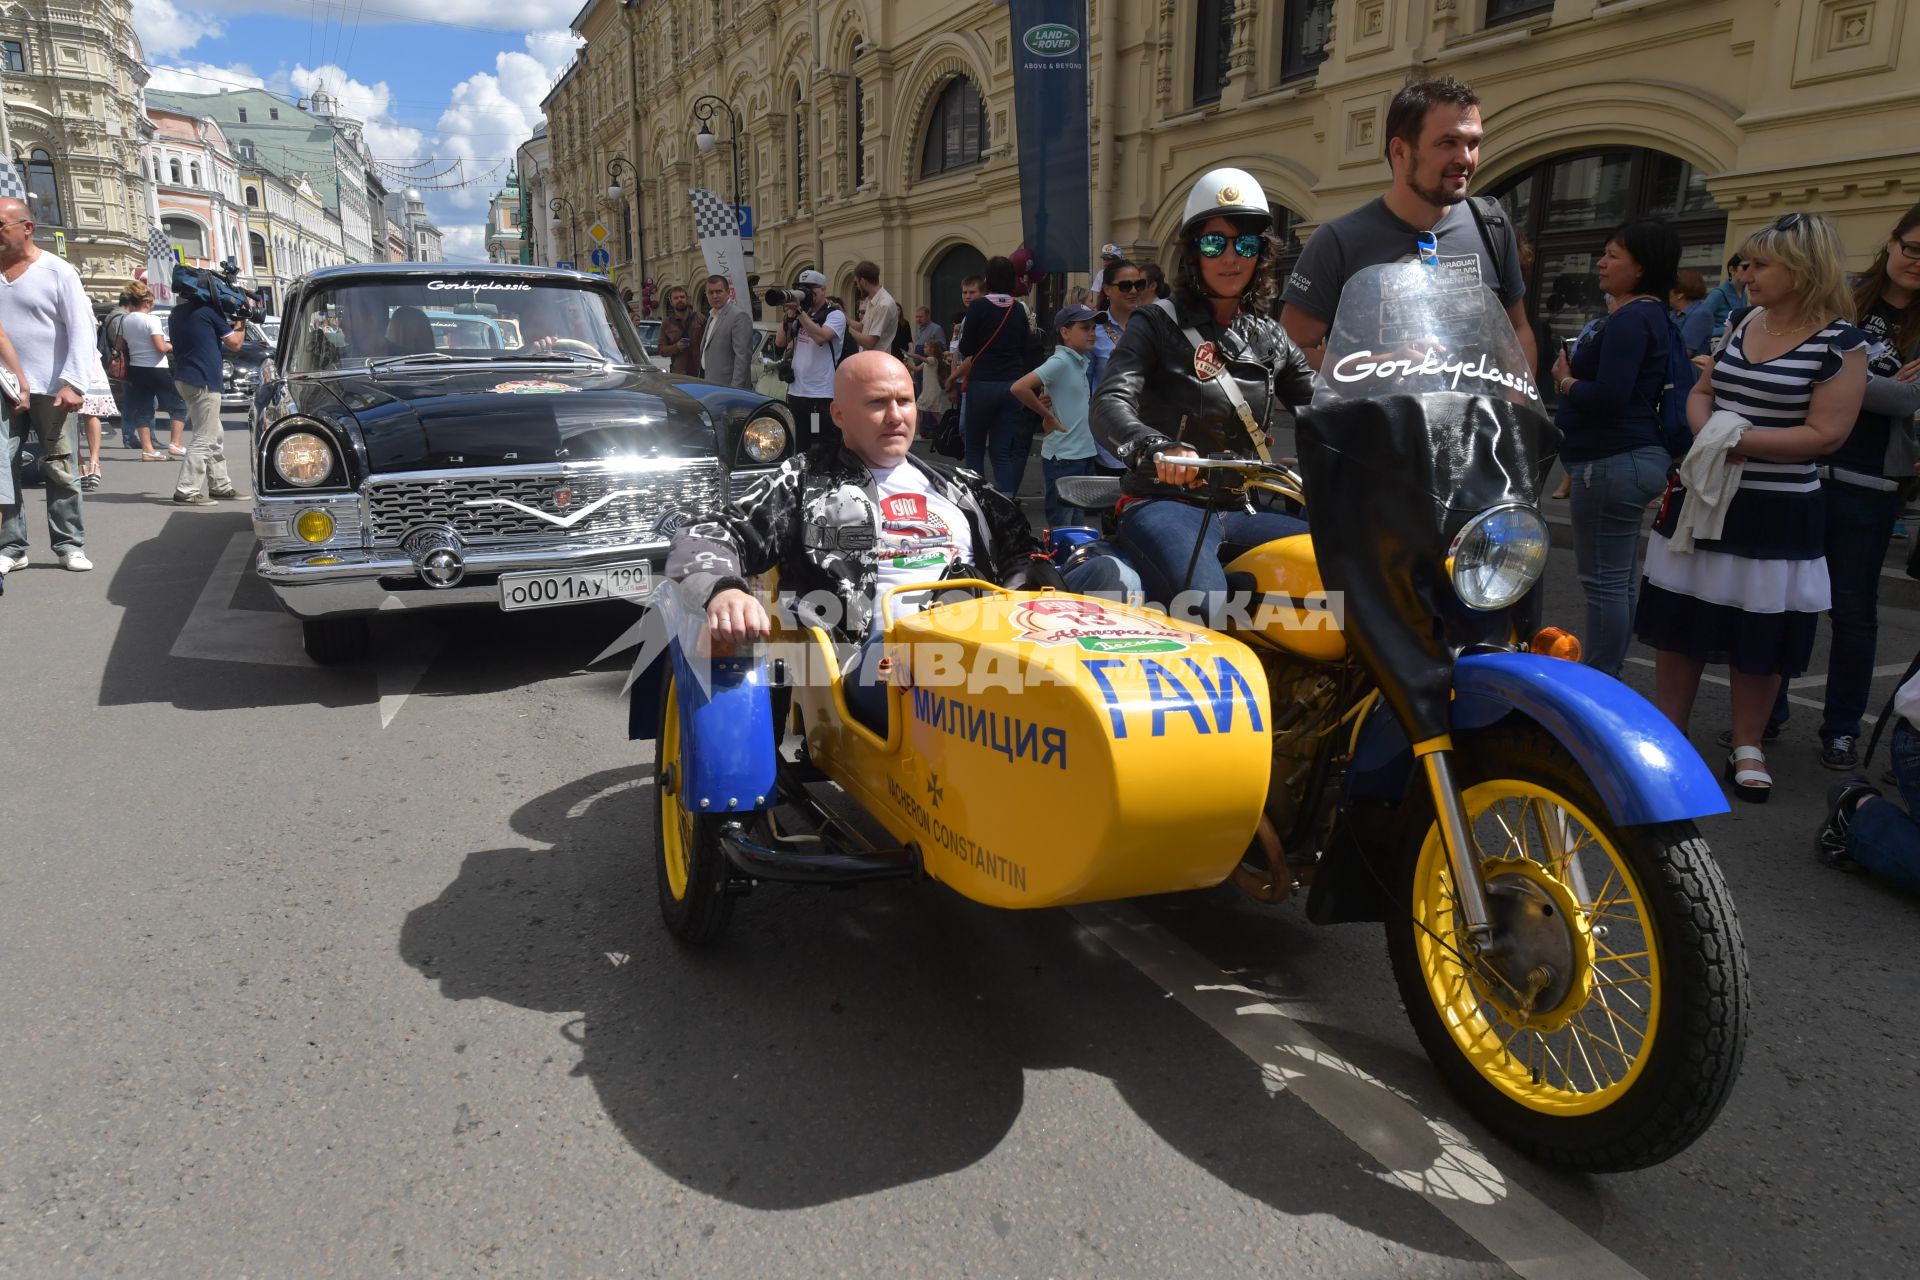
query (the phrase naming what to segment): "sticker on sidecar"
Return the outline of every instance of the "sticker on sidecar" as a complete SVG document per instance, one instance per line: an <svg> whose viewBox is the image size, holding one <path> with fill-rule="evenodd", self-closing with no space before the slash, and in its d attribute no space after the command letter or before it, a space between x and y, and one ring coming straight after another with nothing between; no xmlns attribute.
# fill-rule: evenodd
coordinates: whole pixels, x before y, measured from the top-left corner
<svg viewBox="0 0 1920 1280"><path fill-rule="evenodd" d="M1030 600L1015 610L1013 621L1020 639L1043 645L1074 645L1084 651L1098 653L1184 653L1190 646L1210 643L1207 635L1111 607L1097 600L1084 597L1058 597Z"/></svg>
<svg viewBox="0 0 1920 1280"><path fill-rule="evenodd" d="M934 845L960 861L963 866L995 879L1011 888L1023 891L1027 889L1027 870L1023 865L995 853L965 836L931 813L892 776L886 780L889 796L931 840Z"/></svg>
<svg viewBox="0 0 1920 1280"><path fill-rule="evenodd" d="M1043 766L1054 762L1063 771L1067 766L1067 734L1064 728L1039 725L1014 716L970 706L957 699L917 686L912 689L912 711L914 718L936 730L1003 755L1009 762L1026 760Z"/></svg>
<svg viewBox="0 0 1920 1280"><path fill-rule="evenodd" d="M1254 733L1264 732L1261 709L1244 675L1225 656L1216 656L1211 673L1192 656L1180 660L1186 671L1177 674L1173 667L1150 657L1137 660L1148 697L1144 705L1136 698L1123 699L1110 672L1130 666L1124 658L1082 659L1083 664L1098 685L1109 715L1113 737L1117 740L1129 737L1130 722L1136 726L1142 714L1149 717L1150 737L1165 737L1169 723L1190 725L1199 736L1234 732L1236 707L1245 708L1247 730Z"/></svg>

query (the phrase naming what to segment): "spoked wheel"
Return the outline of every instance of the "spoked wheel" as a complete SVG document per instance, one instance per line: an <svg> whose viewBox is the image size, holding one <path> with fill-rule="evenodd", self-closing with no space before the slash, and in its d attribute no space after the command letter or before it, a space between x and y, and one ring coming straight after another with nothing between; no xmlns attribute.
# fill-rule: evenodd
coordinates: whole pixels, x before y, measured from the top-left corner
<svg viewBox="0 0 1920 1280"><path fill-rule="evenodd" d="M1636 1169L1668 1159L1704 1133L1731 1091L1741 1060L1748 1009L1746 958L1738 924L1718 868L1691 822L1632 828L1614 825L1577 764L1550 734L1531 725L1497 728L1466 741L1458 761L1470 830L1478 848L1496 942L1487 962L1468 957L1449 861L1429 804L1420 805L1403 842L1402 885L1410 910L1388 924L1389 947L1400 992L1416 1032L1444 1078L1480 1118L1514 1146L1545 1162L1597 1171Z"/></svg>
<svg viewBox="0 0 1920 1280"><path fill-rule="evenodd" d="M662 918L669 932L682 942L697 945L714 941L725 929L732 913L733 897L727 892L728 872L725 856L718 847L716 817L689 811L682 802L681 786L685 756L673 676L661 681L661 706L655 760L656 825L655 832L657 891Z"/></svg>

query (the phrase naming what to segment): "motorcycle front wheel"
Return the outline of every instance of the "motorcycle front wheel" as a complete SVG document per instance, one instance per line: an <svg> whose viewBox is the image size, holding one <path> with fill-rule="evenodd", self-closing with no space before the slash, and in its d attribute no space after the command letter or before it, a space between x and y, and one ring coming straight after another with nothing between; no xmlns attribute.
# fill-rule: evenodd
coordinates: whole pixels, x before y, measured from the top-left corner
<svg viewBox="0 0 1920 1280"><path fill-rule="evenodd" d="M682 798L685 749L674 676L662 680L655 760L655 860L657 892L662 919L670 934L684 944L701 945L712 942L724 932L730 920L734 900L727 890L728 871L725 856L719 848L716 817L689 810Z"/></svg>
<svg viewBox="0 0 1920 1280"><path fill-rule="evenodd" d="M1573 757L1539 726L1510 722L1460 740L1455 762L1500 947L1499 978L1468 959L1452 874L1429 800L1410 806L1399 848L1401 903L1387 924L1389 949L1400 994L1422 1045L1451 1089L1503 1140L1544 1163L1598 1172L1631 1170L1665 1161L1699 1138L1723 1106L1738 1074L1749 1013L1746 953L1729 894L1705 843L1691 822L1629 827L1616 825Z"/></svg>

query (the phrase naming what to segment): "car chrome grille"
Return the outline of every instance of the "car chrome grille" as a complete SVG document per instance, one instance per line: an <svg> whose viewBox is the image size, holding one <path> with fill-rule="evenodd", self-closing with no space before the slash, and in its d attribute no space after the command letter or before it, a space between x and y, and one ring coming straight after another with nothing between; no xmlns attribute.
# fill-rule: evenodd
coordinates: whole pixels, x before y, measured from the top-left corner
<svg viewBox="0 0 1920 1280"><path fill-rule="evenodd" d="M716 463L708 462L659 469L630 471L536 470L477 471L375 478L367 489L368 528L373 545L396 545L409 531L424 526L450 527L469 543L620 541L667 541L671 532L660 528L661 519L675 510L690 515L715 510L723 501L723 481ZM591 509L591 513L564 528L559 522Z"/></svg>

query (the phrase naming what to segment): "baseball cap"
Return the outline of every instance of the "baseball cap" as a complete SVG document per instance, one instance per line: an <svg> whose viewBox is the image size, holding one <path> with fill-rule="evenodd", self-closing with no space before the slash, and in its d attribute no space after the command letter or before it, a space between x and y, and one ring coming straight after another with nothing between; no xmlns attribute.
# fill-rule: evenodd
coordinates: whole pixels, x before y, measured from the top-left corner
<svg viewBox="0 0 1920 1280"><path fill-rule="evenodd" d="M828 282L824 274L814 270L802 270L795 279L795 283L802 286L826 286Z"/></svg>
<svg viewBox="0 0 1920 1280"><path fill-rule="evenodd" d="M1124 255L1118 244L1105 243L1101 249L1100 256L1106 260L1121 259Z"/></svg>
<svg viewBox="0 0 1920 1280"><path fill-rule="evenodd" d="M1078 303L1071 303L1061 308L1055 315L1053 323L1056 328L1094 319L1097 313L1088 306Z"/></svg>

